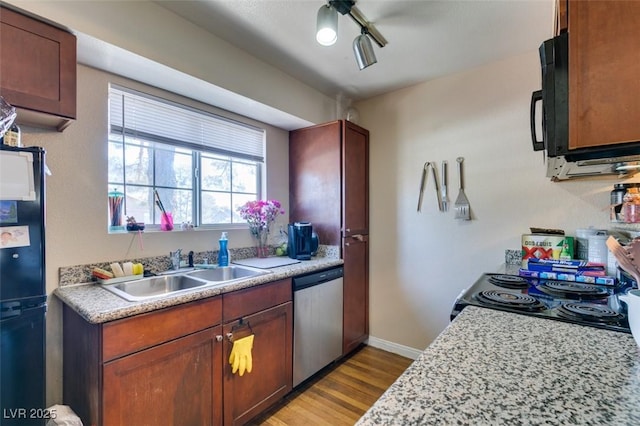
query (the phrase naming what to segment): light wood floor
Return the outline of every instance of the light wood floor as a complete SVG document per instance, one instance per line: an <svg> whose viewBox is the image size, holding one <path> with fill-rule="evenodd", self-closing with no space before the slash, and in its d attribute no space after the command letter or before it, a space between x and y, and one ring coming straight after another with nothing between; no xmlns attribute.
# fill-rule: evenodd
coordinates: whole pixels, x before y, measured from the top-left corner
<svg viewBox="0 0 640 426"><path fill-rule="evenodd" d="M345 426L354 424L410 364L413 360L369 346L364 346L346 359L328 367L307 383L303 384L267 413L254 420L250 425L276 426L317 425Z"/></svg>

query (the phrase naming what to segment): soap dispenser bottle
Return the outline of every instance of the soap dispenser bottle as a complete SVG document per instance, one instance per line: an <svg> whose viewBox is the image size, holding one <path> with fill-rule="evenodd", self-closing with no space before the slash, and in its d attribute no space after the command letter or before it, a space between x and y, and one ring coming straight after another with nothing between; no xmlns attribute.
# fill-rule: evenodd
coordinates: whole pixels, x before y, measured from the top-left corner
<svg viewBox="0 0 640 426"><path fill-rule="evenodd" d="M227 245L228 241L226 232L222 232L222 234L219 240L218 264L219 267L225 267L229 266L229 255Z"/></svg>

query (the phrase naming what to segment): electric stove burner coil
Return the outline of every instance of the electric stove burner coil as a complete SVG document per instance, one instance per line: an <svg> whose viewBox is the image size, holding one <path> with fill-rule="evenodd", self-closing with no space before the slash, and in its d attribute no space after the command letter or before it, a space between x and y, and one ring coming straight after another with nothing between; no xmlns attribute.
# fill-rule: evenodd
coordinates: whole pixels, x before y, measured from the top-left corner
<svg viewBox="0 0 640 426"><path fill-rule="evenodd" d="M548 294L552 295L561 296L565 298L600 298L608 296L607 290L602 288L586 284L564 281L557 281L552 280L544 282L538 286L538 289Z"/></svg>
<svg viewBox="0 0 640 426"><path fill-rule="evenodd" d="M589 303L563 303L558 309L558 314L562 317L568 319L578 319L596 323L616 323L624 319L624 315L612 309L608 305L604 305Z"/></svg>
<svg viewBox="0 0 640 426"><path fill-rule="evenodd" d="M509 292L498 290L488 290L479 292L476 296L477 300L488 305L491 305L526 311L540 311L545 309L545 305L535 298L526 294Z"/></svg>
<svg viewBox="0 0 640 426"><path fill-rule="evenodd" d="M489 282L500 287L521 289L528 288L528 284L527 280L523 277L514 275L493 275L489 277Z"/></svg>

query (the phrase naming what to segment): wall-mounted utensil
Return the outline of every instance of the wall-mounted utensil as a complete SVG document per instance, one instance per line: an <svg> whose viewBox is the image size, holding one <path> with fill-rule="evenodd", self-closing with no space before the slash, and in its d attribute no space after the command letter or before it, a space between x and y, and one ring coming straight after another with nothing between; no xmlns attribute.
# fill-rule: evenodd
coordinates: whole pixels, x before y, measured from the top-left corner
<svg viewBox="0 0 640 426"><path fill-rule="evenodd" d="M420 212L422 203L424 190L426 183L427 174L427 170L430 164L429 162L425 162L422 170L420 186L418 202L417 208L417 212Z"/></svg>
<svg viewBox="0 0 640 426"><path fill-rule="evenodd" d="M441 191L439 185L436 167L436 163L425 162L423 166L421 177L420 188L419 196L418 201L417 211L420 212L422 204L424 191L426 186L428 171L429 167L431 167L432 174L435 186L436 194L436 198L438 205L439 211L444 211L443 208L442 200L440 195Z"/></svg>
<svg viewBox="0 0 640 426"><path fill-rule="evenodd" d="M440 191L436 168L436 163L431 163L431 167L434 183L435 181L436 197L439 211L443 211L442 201L440 197Z"/></svg>
<svg viewBox="0 0 640 426"><path fill-rule="evenodd" d="M448 204L447 181L447 161L442 161L442 176L441 199L441 204L442 208L441 210L445 212L448 211Z"/></svg>
<svg viewBox="0 0 640 426"><path fill-rule="evenodd" d="M454 204L455 212L455 219L469 220L471 219L470 214L470 205L465 193L464 194L463 171L463 164L464 158L459 156L456 160L458 164L459 186L459 192Z"/></svg>

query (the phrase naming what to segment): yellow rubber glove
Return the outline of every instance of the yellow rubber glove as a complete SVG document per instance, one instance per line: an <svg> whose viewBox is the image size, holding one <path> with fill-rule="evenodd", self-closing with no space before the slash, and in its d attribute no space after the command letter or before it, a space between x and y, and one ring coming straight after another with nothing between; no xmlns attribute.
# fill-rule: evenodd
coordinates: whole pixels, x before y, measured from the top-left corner
<svg viewBox="0 0 640 426"><path fill-rule="evenodd" d="M232 372L234 375L237 371L241 377L244 375L245 371L250 372L252 371L252 356L251 352L253 344L254 334L235 341L234 342L230 356L229 361L232 367Z"/></svg>
<svg viewBox="0 0 640 426"><path fill-rule="evenodd" d="M230 354L229 361L229 362L232 367L232 373L235 373L236 370L239 365L239 361L238 350L239 346L236 345L236 342L232 342L234 343ZM234 366L234 363L235 365L237 361L237 366Z"/></svg>

